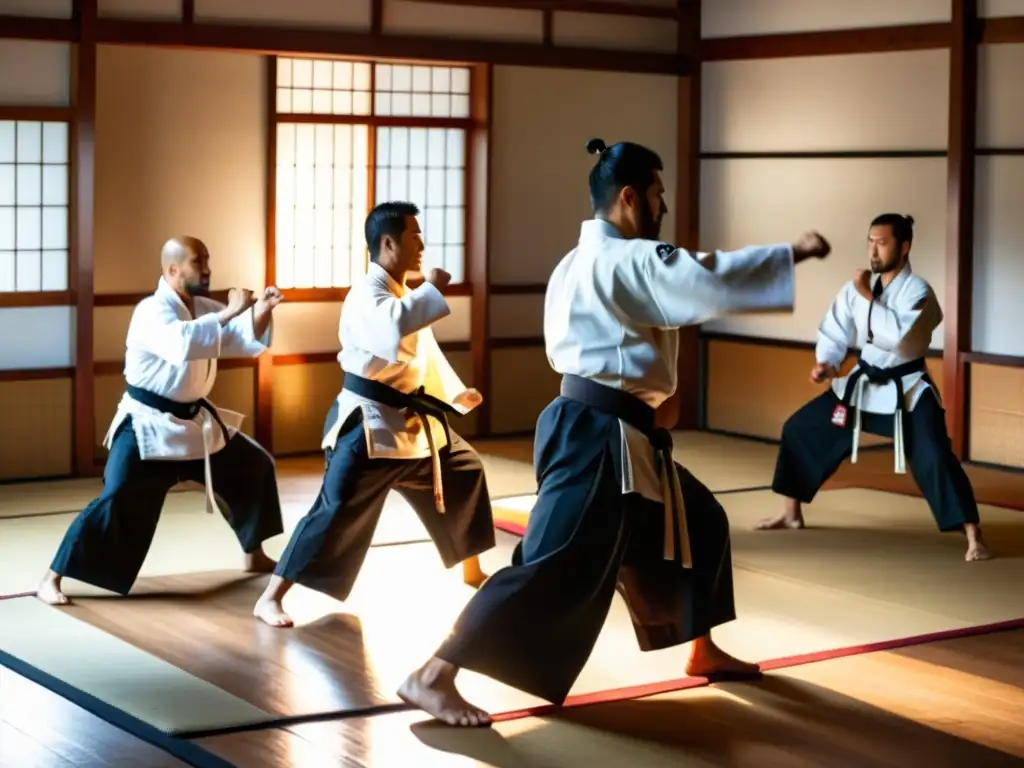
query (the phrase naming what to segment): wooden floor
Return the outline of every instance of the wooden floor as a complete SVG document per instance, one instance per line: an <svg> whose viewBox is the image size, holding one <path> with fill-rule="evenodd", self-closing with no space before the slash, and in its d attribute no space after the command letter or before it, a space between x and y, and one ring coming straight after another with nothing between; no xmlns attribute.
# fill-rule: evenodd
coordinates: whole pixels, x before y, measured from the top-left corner
<svg viewBox="0 0 1024 768"><path fill-rule="evenodd" d="M194 743L243 768L318 768L322 766L547 768L591 768L595 762L610 764L617 740L643 748L643 758L630 761L638 768L650 766L829 766L941 766L958 767L1024 765L1024 631L1002 633L817 663L774 673L759 684L739 684L567 711L552 720L529 719L500 724L485 734L460 734L424 726L421 713L397 713L201 738ZM0 666L0 766L47 768L54 766L160 768L186 764ZM891 451L863 453L857 465L844 464L829 487L860 486L913 494L911 477L893 475ZM200 677L221 676L211 681L273 712L273 682L262 692L263 681L253 678L254 658L208 658L208 674L195 668ZM980 502L1024 508L1024 475L969 467ZM281 462L282 502L306 505L319 488L322 461L318 458ZM365 702L335 700L336 692L360 686L326 686L320 691L304 691L315 710L382 702L378 691L368 685ZM180 665L199 638L168 637L159 654ZM132 628L116 625L101 599L85 604L94 615L89 621L116 635ZM330 643L339 631L358 631L358 627L335 626L306 629L319 642ZM514 474L494 495L519 492L520 476ZM528 440L508 460L530 461ZM217 609L217 598L197 604L197 611ZM345 670L324 670L324 679L343 675ZM229 589L250 590L255 587L241 581ZM770 463L761 472L770 483Z"/></svg>
<svg viewBox="0 0 1024 768"><path fill-rule="evenodd" d="M829 661L776 672L758 684L731 684L642 700L568 710L557 719L580 739L594 739L596 731L661 748L685 749L688 760L674 765L728 765L736 768L776 766L915 766L971 768L1024 765L1024 635L1023 631L947 641L900 650ZM449 733L422 723L420 714L399 713L202 738L196 744L243 768L319 768L329 766L388 768L393 766L440 767L584 766L564 735L545 745L541 720L498 724L488 736ZM8 670L0 670L0 765L37 768L166 767L186 765ZM526 759L531 750L549 749L543 763ZM637 767L663 764L643 761Z"/></svg>

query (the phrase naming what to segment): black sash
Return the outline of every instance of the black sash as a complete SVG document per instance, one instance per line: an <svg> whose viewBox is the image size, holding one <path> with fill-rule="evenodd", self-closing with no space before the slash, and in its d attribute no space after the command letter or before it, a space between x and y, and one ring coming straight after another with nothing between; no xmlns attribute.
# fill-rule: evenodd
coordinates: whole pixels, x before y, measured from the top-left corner
<svg viewBox="0 0 1024 768"><path fill-rule="evenodd" d="M903 377L915 373L926 370L926 362L924 357L914 359L898 366L890 368L882 368L866 363L861 356L858 360L858 367L848 377L842 403L849 406L858 381L863 377L872 383L881 384L891 382L895 385L897 395L895 412L904 411L904 398ZM926 371L925 378L934 387Z"/></svg>
<svg viewBox="0 0 1024 768"><path fill-rule="evenodd" d="M412 393L404 393L384 383L359 376L349 372L344 372L343 388L369 400L397 409L409 409L423 420L425 428L429 429L429 424L426 420L426 416L432 416L442 424L449 449L451 446L451 439L448 414L458 415L459 411L446 402L425 393L423 386Z"/></svg>
<svg viewBox="0 0 1024 768"><path fill-rule="evenodd" d="M192 420L202 408L209 411L223 432L225 441L229 441L228 429L219 416L216 409L205 397L193 402L178 402L144 389L128 384L126 387L128 395L140 403L183 420Z"/></svg>
<svg viewBox="0 0 1024 768"><path fill-rule="evenodd" d="M623 421L644 434L661 457L665 471L671 473L669 483L671 488L677 489L678 484L672 452L673 442L670 431L656 426L656 411L636 396L575 375L563 375L560 390L562 396L598 410ZM678 533L679 538L678 545L666 539L666 559L675 559L685 566L685 557L680 548L688 546L685 522L685 510L678 506L676 495L673 491L671 500L665 499L666 537L674 537Z"/></svg>

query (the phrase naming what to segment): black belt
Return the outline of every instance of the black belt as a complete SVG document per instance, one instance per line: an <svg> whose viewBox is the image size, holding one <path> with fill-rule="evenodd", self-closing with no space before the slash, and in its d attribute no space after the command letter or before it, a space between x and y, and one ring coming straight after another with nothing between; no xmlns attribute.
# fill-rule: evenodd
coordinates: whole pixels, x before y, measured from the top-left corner
<svg viewBox="0 0 1024 768"><path fill-rule="evenodd" d="M393 408L410 410L423 419L425 428L429 429L429 424L425 421L425 416L432 416L442 424L449 447L451 446L450 429L448 419L449 414L459 415L459 411L444 401L425 393L424 388L420 387L412 393L404 393L384 383L359 376L349 372L344 372L343 388L359 396Z"/></svg>
<svg viewBox="0 0 1024 768"><path fill-rule="evenodd" d="M904 398L903 377L918 372L925 371L928 378L925 357L917 358L901 365L889 368L878 367L865 362L862 357L858 357L858 368L848 377L843 399L843 403L849 407L857 383L861 378L865 378L872 383L879 384L893 382L897 391L896 411L902 411L904 407Z"/></svg>
<svg viewBox="0 0 1024 768"><path fill-rule="evenodd" d="M223 433L225 441L229 439L228 429L219 416L215 407L205 398L190 402L183 402L175 401L147 390L128 384L126 388L128 395L140 403L183 420L192 420L202 408L209 412L220 427Z"/></svg>
<svg viewBox="0 0 1024 768"><path fill-rule="evenodd" d="M666 499L666 559L676 559L678 552L675 546L674 533L678 529L681 545L688 553L688 537L686 533L685 510L677 505L675 489L678 483L672 451L673 443L670 431L656 426L656 410L631 393L609 387L579 376L568 374L562 377L560 392L562 396L615 417L635 428L646 436L655 450L662 455L664 470L670 474L670 486L673 490L671 502Z"/></svg>

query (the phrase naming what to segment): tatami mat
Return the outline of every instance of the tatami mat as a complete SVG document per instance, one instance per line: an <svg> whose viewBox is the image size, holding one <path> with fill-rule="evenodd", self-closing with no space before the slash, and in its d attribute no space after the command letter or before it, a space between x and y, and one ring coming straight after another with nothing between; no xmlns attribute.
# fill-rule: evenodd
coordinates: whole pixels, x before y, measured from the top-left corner
<svg viewBox="0 0 1024 768"><path fill-rule="evenodd" d="M269 714L213 685L186 673L141 650L65 613L30 597L0 601L0 650L24 663L41 670L75 689L90 695L163 731L169 732L261 722L271 719Z"/></svg>
<svg viewBox="0 0 1024 768"><path fill-rule="evenodd" d="M238 553L229 530L202 517L202 535L196 535L197 521L183 514L167 516L154 545L155 556L131 600L81 599L69 613L273 714L291 716L393 703L396 686L443 639L472 590L460 583L458 568L446 573L430 543L372 549L353 596L345 605L297 587L285 603L301 626L282 633L256 623L249 613L266 577L242 577L233 571ZM734 526L735 589L739 619L715 631L722 647L753 661L797 655L1017 618L1024 614L1019 590L1007 588L1024 580L1024 551L1017 544L1024 521L1017 513L983 510L1000 559L987 563L963 563L961 538L929 531L926 507L915 498L859 491L832 491L807 510L810 521L833 520L833 528L795 532L753 532L747 524L774 509L778 500L767 492L723 496ZM624 603L617 596L607 622L573 695L682 678L688 647L640 654ZM494 712L533 706L542 702L477 675L465 674L465 692ZM417 519L401 516L398 502L383 517L403 539L423 535ZM490 573L507 563L517 537L500 533L498 546L481 559ZM62 526L44 537L42 529L60 522L50 517L5 523L34 524L39 540L59 538ZM97 592L69 582L68 594L86 596ZM29 555L30 537L20 536L22 559ZM0 564L9 548L0 544ZM862 517L865 506L878 518ZM43 560L51 554L43 550L34 559ZM209 538L198 551L192 543ZM251 669L261 670L257 685ZM180 556L188 541L188 559Z"/></svg>

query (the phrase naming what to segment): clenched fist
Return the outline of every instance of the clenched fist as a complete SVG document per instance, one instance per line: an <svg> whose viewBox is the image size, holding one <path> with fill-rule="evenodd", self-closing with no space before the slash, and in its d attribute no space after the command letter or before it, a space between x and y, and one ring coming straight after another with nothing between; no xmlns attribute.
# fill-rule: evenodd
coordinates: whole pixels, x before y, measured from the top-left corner
<svg viewBox="0 0 1024 768"><path fill-rule="evenodd" d="M814 384L820 384L835 377L837 373L834 367L828 364L819 363L811 370L810 379Z"/></svg>
<svg viewBox="0 0 1024 768"><path fill-rule="evenodd" d="M228 297L227 308L234 313L240 313L252 306L256 301L252 291L247 289L233 288L229 290Z"/></svg>
<svg viewBox="0 0 1024 768"><path fill-rule="evenodd" d="M451 280L451 275L443 270L438 268L432 268L426 278L426 281L431 283L440 290L447 286Z"/></svg>
<svg viewBox="0 0 1024 768"><path fill-rule="evenodd" d="M283 301L283 294L276 286L270 286L265 289L262 297L258 303L266 310L272 310Z"/></svg>
<svg viewBox="0 0 1024 768"><path fill-rule="evenodd" d="M795 255L802 258L815 258L824 259L831 251L831 245L820 234L815 231L808 231L803 234L792 246Z"/></svg>

